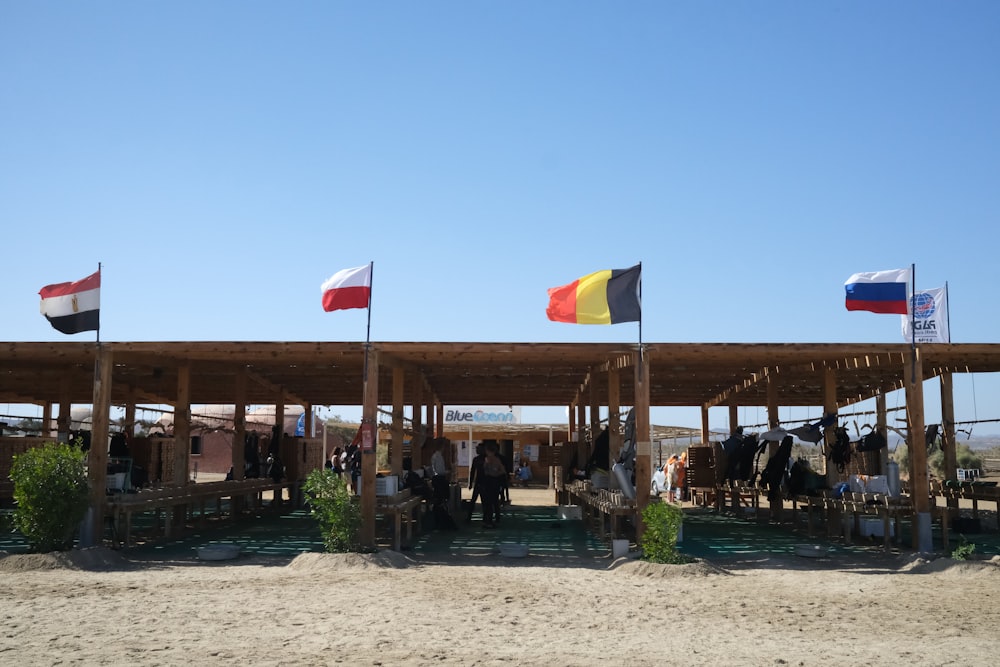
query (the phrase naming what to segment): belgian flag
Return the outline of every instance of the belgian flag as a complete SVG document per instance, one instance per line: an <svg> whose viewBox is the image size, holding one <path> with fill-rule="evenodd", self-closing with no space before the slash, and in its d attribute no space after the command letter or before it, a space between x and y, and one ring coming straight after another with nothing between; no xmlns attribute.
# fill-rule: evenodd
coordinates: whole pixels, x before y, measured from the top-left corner
<svg viewBox="0 0 1000 667"><path fill-rule="evenodd" d="M629 268L596 271L566 285L548 289L550 301L545 313L551 321L579 324L613 324L641 320L640 286L641 280L641 264Z"/></svg>

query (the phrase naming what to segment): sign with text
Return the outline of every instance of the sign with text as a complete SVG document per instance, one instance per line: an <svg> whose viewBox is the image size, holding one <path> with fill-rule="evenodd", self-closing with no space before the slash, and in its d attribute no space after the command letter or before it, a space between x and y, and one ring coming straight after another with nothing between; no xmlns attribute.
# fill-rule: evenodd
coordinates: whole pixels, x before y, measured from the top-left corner
<svg viewBox="0 0 1000 667"><path fill-rule="evenodd" d="M444 409L444 423L450 425L463 425L472 426L498 424L521 424L521 408L506 406L457 406Z"/></svg>

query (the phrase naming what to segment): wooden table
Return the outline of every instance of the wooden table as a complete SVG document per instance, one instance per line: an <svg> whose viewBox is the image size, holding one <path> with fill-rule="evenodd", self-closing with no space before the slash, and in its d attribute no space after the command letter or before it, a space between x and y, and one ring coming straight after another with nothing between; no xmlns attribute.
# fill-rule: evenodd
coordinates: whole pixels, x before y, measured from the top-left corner
<svg viewBox="0 0 1000 667"><path fill-rule="evenodd" d="M116 493L107 497L105 507L106 513L112 520L113 531L112 540L115 546L130 546L132 517L134 513L182 506L186 508L199 504L202 510L200 516L204 518L206 503L212 500L216 501L217 513L221 515L221 502L223 498L254 497L255 505L260 507L264 491L280 492L291 484L287 482L276 483L267 477L243 480L234 480L139 490L135 493ZM164 537L171 538L172 521L167 517L164 522Z"/></svg>

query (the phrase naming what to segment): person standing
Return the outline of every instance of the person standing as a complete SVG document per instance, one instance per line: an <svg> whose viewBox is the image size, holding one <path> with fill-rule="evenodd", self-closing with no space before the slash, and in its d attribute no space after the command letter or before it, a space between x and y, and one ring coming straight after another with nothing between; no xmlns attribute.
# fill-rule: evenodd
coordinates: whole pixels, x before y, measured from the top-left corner
<svg viewBox="0 0 1000 667"><path fill-rule="evenodd" d="M483 475L482 468L485 457L484 447L482 443L476 445L476 454L470 463L469 482L468 488L472 491L466 522L471 523L477 499L481 498L482 492L481 486Z"/></svg>
<svg viewBox="0 0 1000 667"><path fill-rule="evenodd" d="M449 493L449 485L448 468L443 451L447 440L443 438L437 438L434 443L434 451L431 458L431 466L432 477L431 482L434 495L435 503L447 505Z"/></svg>
<svg viewBox="0 0 1000 667"><path fill-rule="evenodd" d="M495 528L500 519L500 496L504 480L507 474L506 468L499 455L497 445L491 442L485 445L485 456L483 460L482 469L481 493L483 506L483 520L485 528Z"/></svg>
<svg viewBox="0 0 1000 667"><path fill-rule="evenodd" d="M678 502L683 502L684 498L684 492L686 471L687 453L686 451L681 453L677 460L676 467L675 495Z"/></svg>

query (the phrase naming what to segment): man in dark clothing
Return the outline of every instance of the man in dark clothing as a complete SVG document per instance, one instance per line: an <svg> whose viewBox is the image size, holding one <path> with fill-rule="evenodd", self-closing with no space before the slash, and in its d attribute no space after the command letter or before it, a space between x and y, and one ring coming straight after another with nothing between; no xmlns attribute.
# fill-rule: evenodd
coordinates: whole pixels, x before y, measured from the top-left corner
<svg viewBox="0 0 1000 667"><path fill-rule="evenodd" d="M477 500L481 497L482 469L483 461L485 457L483 444L481 443L476 446L476 454L470 463L469 483L468 487L472 492L468 510L467 522L471 522Z"/></svg>

